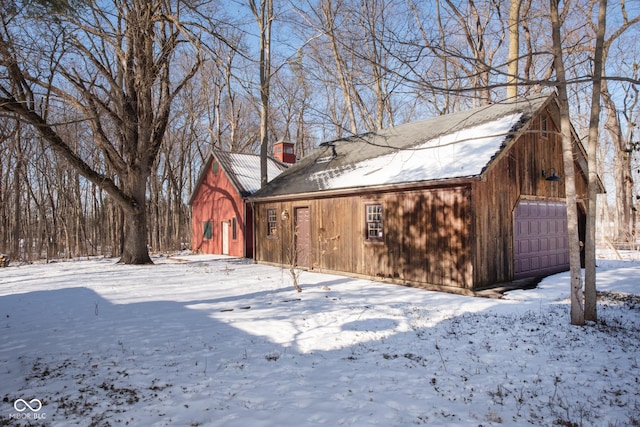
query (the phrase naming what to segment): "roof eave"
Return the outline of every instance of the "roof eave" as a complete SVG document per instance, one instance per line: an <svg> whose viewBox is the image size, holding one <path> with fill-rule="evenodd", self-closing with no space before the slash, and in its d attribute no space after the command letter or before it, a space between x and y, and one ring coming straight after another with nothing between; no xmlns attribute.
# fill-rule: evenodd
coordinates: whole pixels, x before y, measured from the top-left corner
<svg viewBox="0 0 640 427"><path fill-rule="evenodd" d="M211 151L204 163L194 187L194 189L189 199L188 204L190 206L192 206L195 199L204 180L210 163L214 156Z"/></svg>
<svg viewBox="0 0 640 427"><path fill-rule="evenodd" d="M356 194L377 193L397 191L404 191L428 188L456 186L468 184L482 179L482 175L472 175L474 176L441 179L425 181L404 183L354 187L307 192L260 196L255 197L251 196L246 199L253 203L258 202L265 202L289 200L296 200L325 198L347 196Z"/></svg>

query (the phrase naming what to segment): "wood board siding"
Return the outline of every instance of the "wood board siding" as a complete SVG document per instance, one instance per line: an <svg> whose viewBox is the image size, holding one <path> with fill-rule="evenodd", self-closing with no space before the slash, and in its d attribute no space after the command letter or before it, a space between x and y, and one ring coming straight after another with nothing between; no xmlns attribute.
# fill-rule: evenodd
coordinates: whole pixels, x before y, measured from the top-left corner
<svg viewBox="0 0 640 427"><path fill-rule="evenodd" d="M469 200L470 190L467 186L411 191L306 200L304 205L309 207L311 245L310 262L312 269L351 273L415 284L423 284L470 289L472 284L469 228L472 224ZM292 222L279 217L278 238L266 238L266 209L275 209L279 212L295 212L297 206L295 202L258 203L256 215L257 244L256 259L260 261L281 264L287 264L286 252L291 249ZM370 203L380 203L383 208L384 237L382 241L366 241L365 206Z"/></svg>
<svg viewBox="0 0 640 427"><path fill-rule="evenodd" d="M563 177L562 147L556 118L557 110L547 110L532 119L529 126L519 137L516 144L506 151L486 174L486 179L473 184L473 203L475 234L473 253L474 276L473 281L476 289L515 279L514 258L515 254L513 222L515 209L520 200L525 199L555 201L564 199L565 194L564 179L554 182L545 180L542 174L542 170L554 169ZM586 197L587 187L586 175L579 173L576 177L576 189L579 197ZM541 116L547 116L547 133L543 135Z"/></svg>
<svg viewBox="0 0 640 427"><path fill-rule="evenodd" d="M312 269L352 274L438 289L458 291L474 291L514 279L514 212L519 201L528 200L561 201L565 194L564 179L554 182L545 180L541 172L553 169L563 178L562 147L558 125L556 104L550 103L539 114L528 121L487 166L481 176L463 178L456 180L389 186L378 191L365 188L354 189L353 193L328 191L295 196L295 202L279 197L274 202L264 198L256 203L256 261L287 265L287 251L292 247L293 221L279 224L280 235L275 238L266 238L266 209L275 208L278 213L288 211L293 215L297 207L309 207L311 248L310 261ZM367 241L366 236L365 205L378 202L383 206L384 237L379 241ZM579 200L586 197L587 183L584 167L577 167L576 186ZM585 154L580 145L576 145L576 163L584 162ZM542 127L543 117L547 128Z"/></svg>
<svg viewBox="0 0 640 427"><path fill-rule="evenodd" d="M310 259L311 248L310 229L310 222L309 207L299 207L295 209L295 240L296 262L297 266L304 268L308 268L311 266Z"/></svg>
<svg viewBox="0 0 640 427"><path fill-rule="evenodd" d="M227 221L230 225L235 217L237 228L237 234L236 239L228 239L228 254L234 256L245 256L246 251L244 243L246 238L252 238L248 224L245 220L245 202L221 168L215 168L215 174L212 160L206 165L206 172L192 202L192 248L194 252L213 254L223 254L223 244L222 223ZM210 239L203 237L203 222L212 222L212 234Z"/></svg>

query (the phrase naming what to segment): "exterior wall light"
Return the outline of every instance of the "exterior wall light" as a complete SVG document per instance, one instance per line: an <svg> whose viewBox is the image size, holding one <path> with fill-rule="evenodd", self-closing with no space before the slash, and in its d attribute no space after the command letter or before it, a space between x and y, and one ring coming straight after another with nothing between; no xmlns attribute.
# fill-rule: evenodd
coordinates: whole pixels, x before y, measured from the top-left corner
<svg viewBox="0 0 640 427"><path fill-rule="evenodd" d="M558 176L556 172L555 168L551 168L546 171L542 169L542 177L546 179L544 180L555 182L561 181L561 177Z"/></svg>

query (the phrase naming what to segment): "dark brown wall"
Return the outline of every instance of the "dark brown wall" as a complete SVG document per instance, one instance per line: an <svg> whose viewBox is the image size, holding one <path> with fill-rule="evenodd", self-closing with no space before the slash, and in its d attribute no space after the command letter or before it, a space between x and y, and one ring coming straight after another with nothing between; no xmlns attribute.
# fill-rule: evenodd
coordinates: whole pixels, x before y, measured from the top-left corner
<svg viewBox="0 0 640 427"><path fill-rule="evenodd" d="M311 269L344 272L448 290L473 290L513 279L513 211L522 198L560 199L565 196L564 181L552 182L544 179L541 172L554 168L559 175L563 175L562 150L556 119L558 113L553 109L543 113L547 118L547 132L542 132L541 117L533 118L509 150L503 152L489 167L482 181L469 180L468 184L386 192L271 203L256 203L256 261L287 265L293 242L293 214L296 207L309 207L311 219ZM381 242L370 242L365 240L365 205L371 202L383 203L385 239ZM277 238L266 238L266 212L269 207L277 209L279 234ZM586 178L579 172L576 181L579 198L586 195ZM290 220L281 220L281 212L289 211Z"/></svg>
<svg viewBox="0 0 640 427"><path fill-rule="evenodd" d="M468 186L453 187L318 199L298 202L261 203L256 206L257 261L287 264L287 255L292 247L292 216L287 220L282 220L282 212L286 210L291 214L296 207L306 206L310 207L311 223L311 263L313 269L352 273L404 282L471 289L472 283L470 228L472 224L470 206L470 190ZM373 202L382 204L385 235L382 242L367 241L365 237L365 205ZM276 208L278 215L279 238L266 238L266 217L268 208Z"/></svg>
<svg viewBox="0 0 640 427"><path fill-rule="evenodd" d="M513 279L514 238L513 233L513 212L520 199L534 198L557 200L564 200L565 194L564 179L556 182L548 181L542 176L542 170L548 171L553 167L559 176L563 177L562 145L557 125L557 110L551 109L543 113L547 118L547 132L542 132L542 115L533 119L530 123L530 127L521 135L511 149L504 153L500 159L487 172L485 181L473 183L473 203L475 215L475 225L474 266L473 279L476 287L482 287ZM576 186L579 197L586 197L587 182L585 176L576 168Z"/></svg>

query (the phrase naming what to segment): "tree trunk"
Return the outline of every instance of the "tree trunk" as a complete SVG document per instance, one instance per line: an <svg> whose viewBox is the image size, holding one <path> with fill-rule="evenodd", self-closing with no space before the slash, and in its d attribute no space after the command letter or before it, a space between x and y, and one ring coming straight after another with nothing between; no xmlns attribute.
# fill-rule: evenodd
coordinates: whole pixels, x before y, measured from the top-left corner
<svg viewBox="0 0 640 427"><path fill-rule="evenodd" d="M507 98L513 98L517 97L517 93L519 50L519 20L521 4L522 0L511 0L508 23L509 33L509 50L507 78Z"/></svg>
<svg viewBox="0 0 640 427"><path fill-rule="evenodd" d="M20 249L20 242L21 238L20 227L20 220L22 212L21 203L22 192L21 177L21 168L23 163L21 147L20 146L20 138L18 137L16 144L17 149L16 160L16 165L14 171L14 209L13 222L12 245L12 257L19 259L21 258Z"/></svg>
<svg viewBox="0 0 640 427"><path fill-rule="evenodd" d="M268 149L269 101L271 69L271 26L273 18L273 5L272 0L260 0L259 7L254 0L250 0L249 5L260 29L259 56L260 92L261 105L260 126L260 165L261 187L264 187L268 181L267 167Z"/></svg>
<svg viewBox="0 0 640 427"><path fill-rule="evenodd" d="M3 9L3 24L0 28L0 61L4 70L0 110L33 126L47 144L84 178L103 189L121 210L114 215L114 225L120 227L124 222L124 229L113 231L114 241L123 244L120 262L129 264L150 263L145 206L145 190L151 167L156 162L171 115L171 105L202 65L202 22L179 21L183 14L198 19L201 14L190 14L190 8L179 2L155 2L137 0L129 2L113 1L98 5L91 3L81 10L72 10L65 6L51 11L51 15L33 14L28 6L20 9L20 19L8 20ZM47 43L30 45L30 54L25 56L20 42L23 28L8 21L37 25L57 39L63 35L69 35L63 44ZM64 128L53 118L56 104L72 107L74 120L88 127L87 142L79 146L77 138L63 132ZM49 70L40 67L48 57L52 65ZM187 62L186 66L176 66L177 57ZM39 69L37 78L28 70ZM96 163L92 153L97 153L100 161ZM47 10L45 4L38 12Z"/></svg>
<svg viewBox="0 0 640 427"><path fill-rule="evenodd" d="M603 63L603 49L606 26L606 14L607 0L600 0L594 59L593 83L588 144L587 150L588 158L589 181L588 186L588 207L586 223L585 250L585 320L597 321L596 264L595 260L596 244L596 203L598 191L597 162L596 162L599 128L600 104Z"/></svg>
<svg viewBox="0 0 640 427"><path fill-rule="evenodd" d="M147 178L144 174L137 173L131 176L127 188L132 197L134 204L123 210L124 216L124 238L122 254L119 262L126 264L152 264L148 249L147 220L147 213L145 207L146 186Z"/></svg>
<svg viewBox="0 0 640 427"><path fill-rule="evenodd" d="M357 126L353 102L351 94L351 89L347 79L347 73L346 66L340 53L338 36L336 35L335 20L337 7L334 6L331 0L322 1L321 7L323 18L325 19L326 35L328 37L335 66L336 66L336 72L344 98L344 103L348 114L350 126L350 130L353 135L357 134Z"/></svg>
<svg viewBox="0 0 640 427"><path fill-rule="evenodd" d="M606 114L606 122L604 127L608 132L614 144L615 153L614 174L616 197L616 213L615 217L616 231L614 239L620 242L627 242L632 241L633 235L632 221L633 213L633 185L631 157L627 151L627 147L624 139L620 121L618 116L618 112L615 104L605 82L603 82L603 87L602 96Z"/></svg>
<svg viewBox="0 0 640 427"><path fill-rule="evenodd" d="M138 212L128 212L125 216L124 220L125 232L123 251L119 263L130 264L153 264L149 255L147 243L146 213L143 209Z"/></svg>
<svg viewBox="0 0 640 427"><path fill-rule="evenodd" d="M585 325L584 314L579 240L578 223L573 147L567 92L567 85L563 57L560 31L561 25L558 10L559 0L550 0L551 6L551 12L553 47L554 61L557 83L560 114L560 123L562 139L562 148L564 165L568 236L570 264L570 273L571 325Z"/></svg>

